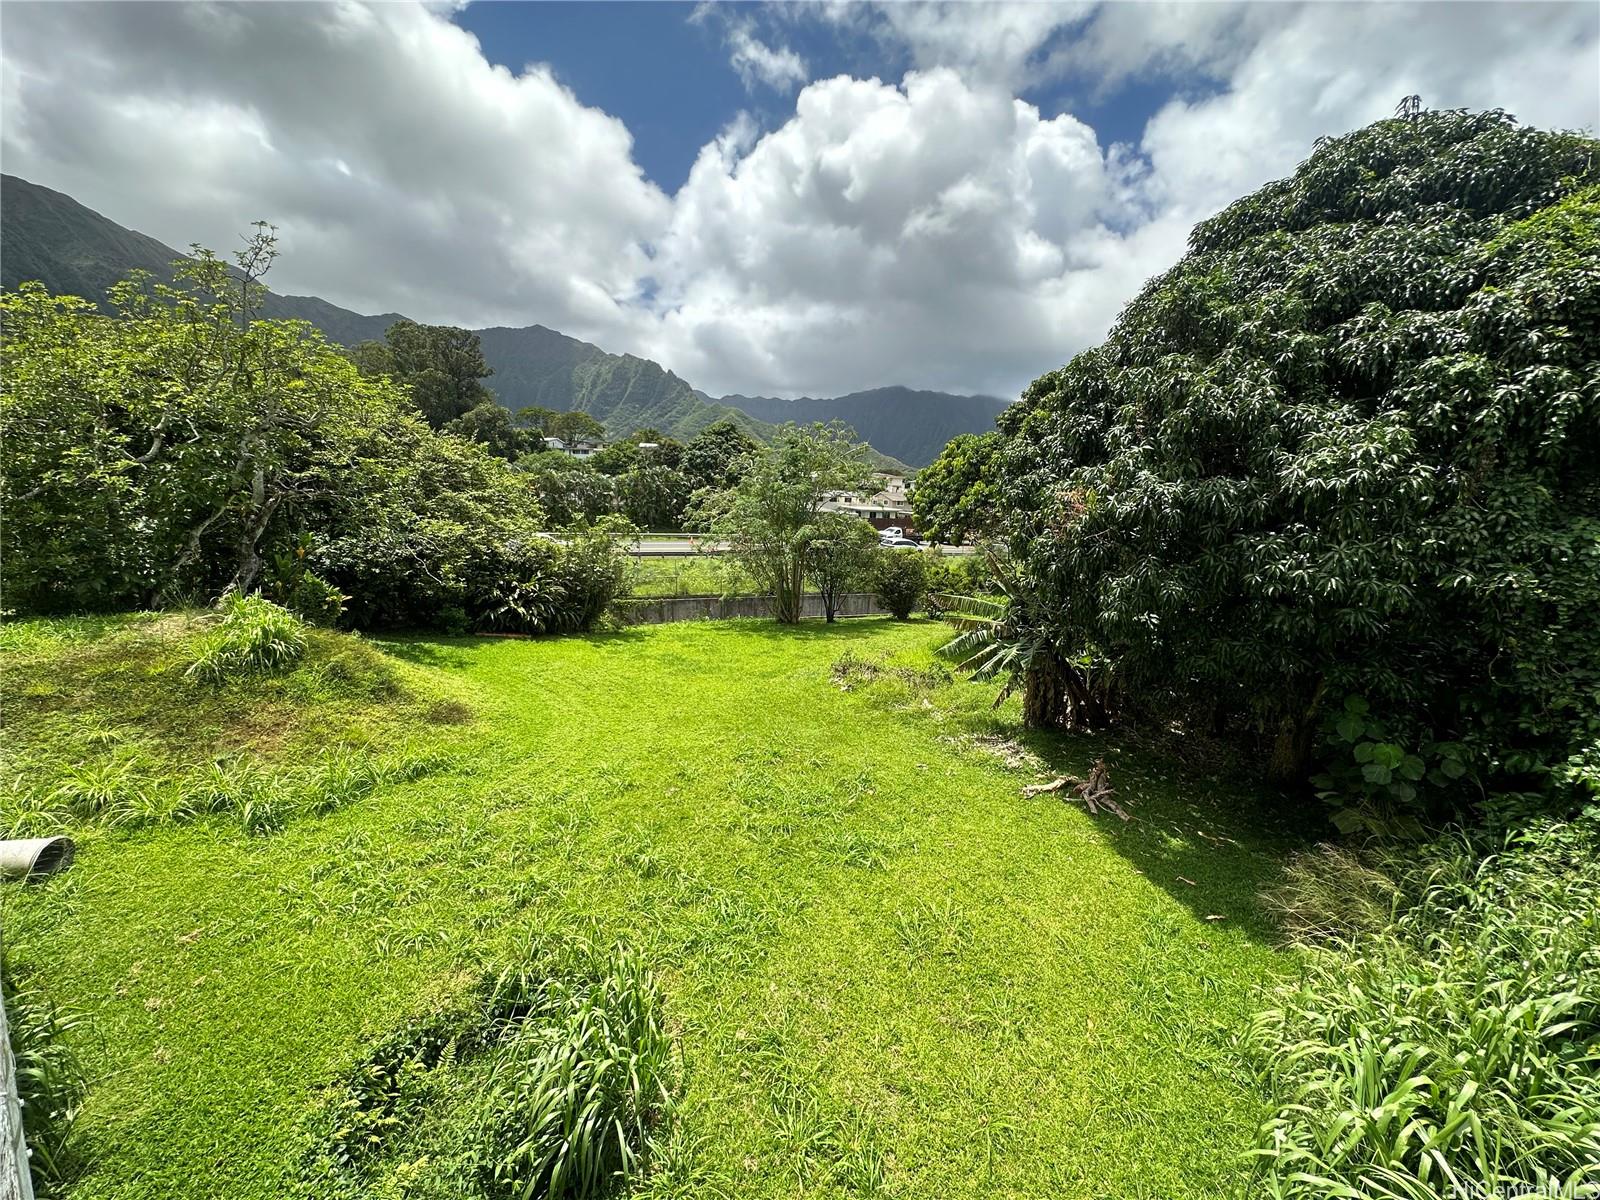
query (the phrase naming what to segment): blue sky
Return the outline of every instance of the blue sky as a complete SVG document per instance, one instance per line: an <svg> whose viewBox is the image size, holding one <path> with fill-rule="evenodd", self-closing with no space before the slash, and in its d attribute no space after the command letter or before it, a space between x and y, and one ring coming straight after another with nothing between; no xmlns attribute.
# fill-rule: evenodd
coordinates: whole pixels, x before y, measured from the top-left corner
<svg viewBox="0 0 1600 1200"><path fill-rule="evenodd" d="M794 114L794 97L766 88L747 89L730 61L722 33L730 19L747 20L782 39L806 61L812 80L842 75L898 81L913 64L906 45L827 22L776 15L772 6L747 0L722 3L711 13L700 12L701 5L673 0L615 0L609 3L557 0L528 4L478 0L453 14L453 22L477 36L487 60L515 72L545 62L580 101L621 118L635 138L634 157L649 178L670 194L678 191L700 149L741 112L749 113L762 129L772 129ZM1070 111L1093 127L1106 145L1118 141L1136 145L1147 121L1174 95L1199 96L1215 91L1215 82L1196 71L1166 67L1104 89L1081 77L1048 76L1016 90L1019 97L1037 106L1046 118ZM1063 26L1042 42L1033 56L1036 61L1073 38L1072 28Z"/></svg>
<svg viewBox="0 0 1600 1200"><path fill-rule="evenodd" d="M833 395L890 384L1007 396L1102 338L1128 300L1185 252L1190 229L1236 199L1292 172L1317 142L1390 115L1400 97L1417 92L1429 108L1506 108L1531 125L1593 129L1600 124L1600 5L1591 0L1150 2L681 4L372 2L266 4L8 3L0 49L0 153L7 169L173 246L231 247L253 219L274 221L281 235L272 286L356 309L467 327L542 324L616 352L651 357L710 394Z"/></svg>

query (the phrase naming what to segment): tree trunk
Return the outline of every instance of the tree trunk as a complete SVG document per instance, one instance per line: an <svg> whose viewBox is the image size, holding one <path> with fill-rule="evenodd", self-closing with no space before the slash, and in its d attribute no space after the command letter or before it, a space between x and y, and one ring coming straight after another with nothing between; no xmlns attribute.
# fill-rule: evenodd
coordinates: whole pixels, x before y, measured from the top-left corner
<svg viewBox="0 0 1600 1200"><path fill-rule="evenodd" d="M264 471L257 465L252 482L252 512L242 528L239 538L236 571L229 588L242 594L249 592L256 582L263 568L259 544L276 509L282 498L282 494L267 495Z"/></svg>
<svg viewBox="0 0 1600 1200"><path fill-rule="evenodd" d="M775 615L780 623L797 624L800 620L802 597L802 578L800 566L797 562L786 567L774 598Z"/></svg>
<svg viewBox="0 0 1600 1200"><path fill-rule="evenodd" d="M1274 742L1267 773L1270 780L1279 785L1297 784L1308 777L1320 710L1326 684L1325 680L1320 678L1310 700L1302 712L1286 714L1280 721Z"/></svg>
<svg viewBox="0 0 1600 1200"><path fill-rule="evenodd" d="M1063 680L1054 663L1028 669L1024 676L1023 717L1024 725L1029 728L1056 728L1064 724L1068 714L1067 696Z"/></svg>

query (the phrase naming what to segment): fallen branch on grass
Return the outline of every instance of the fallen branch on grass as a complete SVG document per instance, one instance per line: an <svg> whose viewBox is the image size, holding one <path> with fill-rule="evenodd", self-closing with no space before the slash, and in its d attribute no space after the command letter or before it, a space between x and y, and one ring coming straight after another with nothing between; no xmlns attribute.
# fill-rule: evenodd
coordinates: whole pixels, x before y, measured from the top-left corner
<svg viewBox="0 0 1600 1200"><path fill-rule="evenodd" d="M1072 775L1059 777L1047 784L1025 786L1022 790L1024 797L1031 798L1044 794L1068 791L1072 794L1063 797L1065 801L1083 802L1091 814L1097 814L1102 810L1109 811L1124 821L1131 819L1129 813L1112 799L1115 790L1110 786L1108 769L1103 759L1096 759L1086 780Z"/></svg>

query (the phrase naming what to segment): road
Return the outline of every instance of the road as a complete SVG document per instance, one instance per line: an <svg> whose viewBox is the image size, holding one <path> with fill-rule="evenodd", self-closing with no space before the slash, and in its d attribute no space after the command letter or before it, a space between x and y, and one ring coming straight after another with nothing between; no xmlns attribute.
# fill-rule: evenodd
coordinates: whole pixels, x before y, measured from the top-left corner
<svg viewBox="0 0 1600 1200"><path fill-rule="evenodd" d="M727 551L728 543L686 538L640 540L629 547L629 552L636 556L686 556L700 554L719 554ZM973 546L944 546L942 552L952 555L968 555L976 552Z"/></svg>
<svg viewBox="0 0 1600 1200"><path fill-rule="evenodd" d="M726 552L728 543L685 538L639 540L629 548L629 552L636 556L679 556L701 554L718 554Z"/></svg>

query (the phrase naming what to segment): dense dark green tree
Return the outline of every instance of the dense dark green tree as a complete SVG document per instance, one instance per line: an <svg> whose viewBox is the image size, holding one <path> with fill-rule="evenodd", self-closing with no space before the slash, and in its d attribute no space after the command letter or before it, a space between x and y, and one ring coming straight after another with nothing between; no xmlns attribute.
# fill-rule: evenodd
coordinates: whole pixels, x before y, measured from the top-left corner
<svg viewBox="0 0 1600 1200"><path fill-rule="evenodd" d="M586 412L578 411L554 412L545 423L545 432L547 436L559 437L569 444L580 441L602 442L606 435L605 426Z"/></svg>
<svg viewBox="0 0 1600 1200"><path fill-rule="evenodd" d="M1600 348L1600 144L1584 136L1522 128L1503 113L1440 112L1384 121L1321 145L1291 178L1271 184L1195 228L1187 255L1126 308L1105 342L1038 380L1000 424L1012 559L1051 615L1052 670L1074 673L1077 655L1108 664L1127 703L1262 737L1276 775L1296 779L1321 759L1324 789L1353 791L1355 815L1420 811L1466 769L1503 789L1600 778Z"/></svg>
<svg viewBox="0 0 1600 1200"><path fill-rule="evenodd" d="M581 522L591 523L618 510L617 480L594 469L588 462L561 451L525 454L518 462L519 469L526 472L553 529Z"/></svg>
<svg viewBox="0 0 1600 1200"><path fill-rule="evenodd" d="M937 542L959 543L973 536L985 536L996 528L1000 513L1000 436L996 431L983 434L963 434L951 439L933 463L916 474L911 497L916 527L921 535Z"/></svg>
<svg viewBox="0 0 1600 1200"><path fill-rule="evenodd" d="M530 435L517 427L510 411L491 400L482 403L446 424L443 430L476 441L491 453L509 462L515 461L526 448Z"/></svg>
<svg viewBox="0 0 1600 1200"><path fill-rule="evenodd" d="M708 426L685 445L681 468L688 477L693 489L707 488L720 489L731 487L737 482L750 458L758 451L760 445L731 420L723 420Z"/></svg>
<svg viewBox="0 0 1600 1200"><path fill-rule="evenodd" d="M684 450L684 444L663 434L656 428L641 428L633 431L624 441L639 448L638 461L643 464L668 467L676 471L681 468Z"/></svg>
<svg viewBox="0 0 1600 1200"><path fill-rule="evenodd" d="M632 441L624 440L609 444L591 456L589 461L595 469L609 476L620 477L640 465L641 457L638 445Z"/></svg>
<svg viewBox="0 0 1600 1200"><path fill-rule="evenodd" d="M406 388L418 410L431 427L438 429L494 398L482 381L493 373L485 361L477 334L456 327L423 325L409 320L400 320L387 329L384 343L363 343L351 350L351 358L364 372L389 374Z"/></svg>
<svg viewBox="0 0 1600 1200"><path fill-rule="evenodd" d="M689 501L690 490L684 474L667 466L641 461L638 465L615 479L615 484L620 510L629 521L643 529L656 530L675 530L681 528L685 509Z"/></svg>

